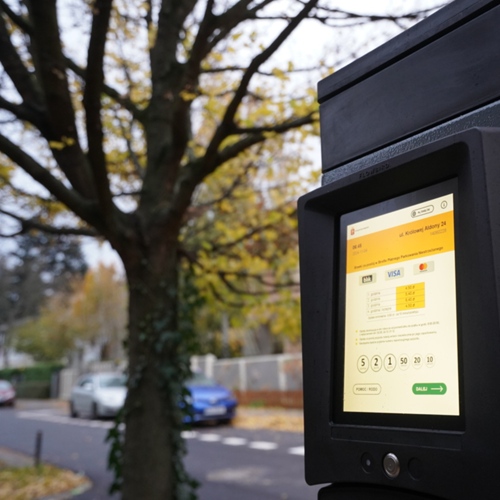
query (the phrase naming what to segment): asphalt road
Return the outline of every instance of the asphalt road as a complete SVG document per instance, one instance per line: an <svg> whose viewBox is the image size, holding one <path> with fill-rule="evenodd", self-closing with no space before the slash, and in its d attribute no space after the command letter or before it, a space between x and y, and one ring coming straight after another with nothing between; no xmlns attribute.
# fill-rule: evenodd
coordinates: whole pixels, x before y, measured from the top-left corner
<svg viewBox="0 0 500 500"><path fill-rule="evenodd" d="M262 430L246 430L220 426L196 428L194 432L184 433L188 443L187 470L202 484L198 492L199 500L264 500L269 499L292 500L316 500L319 487L310 487L304 482L303 457L303 435L296 433ZM93 488L77 498L84 500L119 499L118 495L110 497L107 492L111 479L111 473L106 470L107 446L103 441L112 422L69 418L62 410L51 408L39 408L24 410L0 409L0 446L28 454L33 453L36 431L43 431L43 460L84 473L93 481Z"/></svg>

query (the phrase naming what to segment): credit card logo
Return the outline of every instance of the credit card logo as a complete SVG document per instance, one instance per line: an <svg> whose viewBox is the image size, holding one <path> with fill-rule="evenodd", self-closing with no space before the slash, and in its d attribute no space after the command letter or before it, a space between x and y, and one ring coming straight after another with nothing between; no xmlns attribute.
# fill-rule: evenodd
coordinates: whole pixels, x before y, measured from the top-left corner
<svg viewBox="0 0 500 500"><path fill-rule="evenodd" d="M360 284L366 284L375 283L376 281L376 274L372 274L368 275L362 276L360 278Z"/></svg>
<svg viewBox="0 0 500 500"><path fill-rule="evenodd" d="M400 278L404 277L404 268L399 268L395 269L389 270L385 272L385 279L388 280Z"/></svg>
<svg viewBox="0 0 500 500"><path fill-rule="evenodd" d="M420 274L434 271L434 261L426 261L424 262L420 262L414 265L414 274Z"/></svg>

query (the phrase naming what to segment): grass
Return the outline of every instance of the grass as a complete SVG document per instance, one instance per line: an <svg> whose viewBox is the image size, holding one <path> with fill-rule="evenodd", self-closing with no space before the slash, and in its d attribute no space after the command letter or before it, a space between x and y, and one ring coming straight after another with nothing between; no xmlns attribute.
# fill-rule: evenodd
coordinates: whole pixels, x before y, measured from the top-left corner
<svg viewBox="0 0 500 500"><path fill-rule="evenodd" d="M54 495L80 487L82 487L88 483L88 479L82 476L69 471L45 464L38 467L31 466L18 468L4 467L0 463L0 500L31 500L50 495Z"/></svg>

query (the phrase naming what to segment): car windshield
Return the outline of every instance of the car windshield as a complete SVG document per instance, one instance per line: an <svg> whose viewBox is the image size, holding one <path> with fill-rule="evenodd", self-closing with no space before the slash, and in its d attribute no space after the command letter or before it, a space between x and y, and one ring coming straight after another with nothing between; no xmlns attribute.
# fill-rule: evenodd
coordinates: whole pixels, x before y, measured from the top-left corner
<svg viewBox="0 0 500 500"><path fill-rule="evenodd" d="M99 386L102 388L109 388L126 387L126 376L118 374L117 375L101 376L99 378Z"/></svg>
<svg viewBox="0 0 500 500"><path fill-rule="evenodd" d="M6 381L0 381L0 390L4 390L9 389L12 387L10 383Z"/></svg>
<svg viewBox="0 0 500 500"><path fill-rule="evenodd" d="M208 377L201 373L196 373L196 372L192 374L192 376L186 381L186 385L199 386L213 387L217 385L217 383L212 379Z"/></svg>

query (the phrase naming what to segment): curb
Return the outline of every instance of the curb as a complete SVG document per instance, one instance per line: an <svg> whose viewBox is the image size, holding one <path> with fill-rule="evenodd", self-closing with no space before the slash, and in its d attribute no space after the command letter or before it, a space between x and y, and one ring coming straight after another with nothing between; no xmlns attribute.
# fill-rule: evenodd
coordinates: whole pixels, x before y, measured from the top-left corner
<svg viewBox="0 0 500 500"><path fill-rule="evenodd" d="M47 496L43 497L39 497L32 500L68 500L75 497L80 495L87 491L92 487L92 483L89 481L71 490L54 495Z"/></svg>

